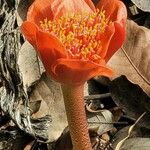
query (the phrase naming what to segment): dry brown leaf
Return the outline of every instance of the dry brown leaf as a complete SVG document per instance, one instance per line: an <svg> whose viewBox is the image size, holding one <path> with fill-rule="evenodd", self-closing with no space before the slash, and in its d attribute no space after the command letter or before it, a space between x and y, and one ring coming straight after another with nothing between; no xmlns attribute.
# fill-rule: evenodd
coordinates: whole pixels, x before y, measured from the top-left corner
<svg viewBox="0 0 150 150"><path fill-rule="evenodd" d="M150 30L142 26L138 26L135 22L131 21L128 21L127 26L127 36L126 41L123 47L125 51L135 66L143 76L149 83L150 85Z"/></svg>
<svg viewBox="0 0 150 150"><path fill-rule="evenodd" d="M108 110L102 110L101 112L89 113L87 115L88 121L88 125L89 129L94 131L97 132L98 135L101 135L113 129L113 117L112 113Z"/></svg>
<svg viewBox="0 0 150 150"><path fill-rule="evenodd" d="M121 49L112 57L108 63L109 66L114 70L115 74L114 78L115 78L121 75L125 75L129 78L128 79L137 84L140 85L147 94L150 95L150 51L149 52L150 44L150 30L144 27L138 25L132 21L128 21L127 26L127 34L126 41L122 49Z"/></svg>
<svg viewBox="0 0 150 150"><path fill-rule="evenodd" d="M149 130L145 130L144 132L143 128L139 128L137 124L137 127L136 125L132 131L131 136L123 142L121 148L120 146L120 150L148 150L150 149L150 145ZM112 149L114 150L118 143L127 137L128 135L129 130L130 126L126 126L128 127L123 128L116 133L113 137L112 142Z"/></svg>
<svg viewBox="0 0 150 150"><path fill-rule="evenodd" d="M127 76L128 79L137 84L149 95L150 95L150 88L149 83L148 85L146 81L145 83L145 81L136 71L129 61L126 56L121 49L111 58L111 59L108 63L111 68L113 69L115 74L114 74L113 78L115 78L121 75L123 75Z"/></svg>
<svg viewBox="0 0 150 150"><path fill-rule="evenodd" d="M48 110L48 114L51 115L52 119L50 126L48 133L49 131L49 141L52 142L58 139L67 125L67 120L64 105L61 89L59 84L51 80L44 74L39 81L39 82L36 86L34 91L32 93L30 99L31 101L40 100L44 101L48 105L42 105L46 107L41 107L41 110L39 110L37 117L42 113L47 113Z"/></svg>
<svg viewBox="0 0 150 150"><path fill-rule="evenodd" d="M121 147L120 150L150 150L150 138L144 138L137 137L133 138L127 139Z"/></svg>

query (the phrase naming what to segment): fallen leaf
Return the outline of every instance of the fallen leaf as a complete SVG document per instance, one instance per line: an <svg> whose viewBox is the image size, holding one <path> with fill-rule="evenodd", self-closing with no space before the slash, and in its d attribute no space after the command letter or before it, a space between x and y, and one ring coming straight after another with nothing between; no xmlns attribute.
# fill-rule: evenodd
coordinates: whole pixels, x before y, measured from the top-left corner
<svg viewBox="0 0 150 150"><path fill-rule="evenodd" d="M130 138L133 130L138 123L145 114L146 113L143 113L132 126L129 127L128 131L128 135L123 139L119 142L115 148L115 150L120 150L122 145L124 144L126 140Z"/></svg>
<svg viewBox="0 0 150 150"><path fill-rule="evenodd" d="M125 76L120 76L122 77L117 78L111 82L109 87L110 89L111 96L114 101L119 107L123 108L124 112L129 116L132 118L136 119L140 118L138 117L145 112L146 112L146 115L143 117L141 122L140 125L144 127L150 128L150 97L147 96L141 88L137 85L130 82Z"/></svg>
<svg viewBox="0 0 150 150"><path fill-rule="evenodd" d="M123 47L128 56L131 60L133 64L138 70L139 72L143 77L149 84L150 86L150 55L149 51L150 45L150 31L149 29L142 26L138 26L134 21L128 21L127 24L127 35L125 45L124 43Z"/></svg>
<svg viewBox="0 0 150 150"><path fill-rule="evenodd" d="M144 11L149 12L150 12L150 1L146 0L131 0L138 8Z"/></svg>
<svg viewBox="0 0 150 150"><path fill-rule="evenodd" d="M123 139L126 137L127 137L129 128L130 128L130 126L126 126L128 127L125 127L117 131L117 133L113 136L111 140L112 142L112 148L115 149L116 145ZM142 139L146 138L149 138L150 132L150 130L148 129L139 127L138 123L137 125L134 129L131 134L131 138L144 138ZM125 141L126 142L128 139Z"/></svg>
<svg viewBox="0 0 150 150"><path fill-rule="evenodd" d="M120 148L120 150L150 150L150 138L130 138L129 140L128 138Z"/></svg>
<svg viewBox="0 0 150 150"><path fill-rule="evenodd" d="M52 121L49 128L48 133L49 131L49 141L52 142L58 139L59 137L62 133L65 128L68 124L67 125L67 120L65 110L62 93L61 90L60 84L55 82L55 81L50 80L50 78L45 74L44 73L39 81L39 83L35 85L35 88L31 94L30 99L32 101L36 100L40 100L44 101L47 105L43 105L45 106L45 110L44 107L43 107L41 112L48 111L48 114L51 115Z"/></svg>
<svg viewBox="0 0 150 150"><path fill-rule="evenodd" d="M144 79L142 78L141 77L135 70L133 66L131 65L129 61L125 55L122 50L119 50L112 58L109 62L109 66L114 70L114 75L112 79L114 79L120 76L120 75L124 75L127 76L128 79L133 82L137 84L149 95L150 95L150 87Z"/></svg>
<svg viewBox="0 0 150 150"><path fill-rule="evenodd" d="M21 48L19 52L18 59L18 65L23 78L23 83L26 88L30 87L31 86L40 79L41 75L44 71L43 65L42 65L37 56L35 51L31 45L27 42L25 42Z"/></svg>
<svg viewBox="0 0 150 150"><path fill-rule="evenodd" d="M150 95L150 55L149 51L150 45L150 30L144 27L139 26L135 23L132 21L128 21L127 26L127 34L126 41L122 49L121 49L112 57L108 63L109 66L113 69L115 73L113 78L115 78L121 75L125 75L129 78L128 79L142 87L143 90L149 95Z"/></svg>
<svg viewBox="0 0 150 150"><path fill-rule="evenodd" d="M112 113L108 110L102 110L101 112L91 113L87 113L87 114L89 129L92 130L97 131L95 132L99 135L101 135L106 132L110 131L113 127L113 117Z"/></svg>

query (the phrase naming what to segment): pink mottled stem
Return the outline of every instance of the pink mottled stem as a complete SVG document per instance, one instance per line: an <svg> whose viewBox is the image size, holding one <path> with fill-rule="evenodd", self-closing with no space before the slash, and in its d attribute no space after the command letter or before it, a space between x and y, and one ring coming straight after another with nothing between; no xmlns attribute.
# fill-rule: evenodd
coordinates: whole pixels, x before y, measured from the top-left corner
<svg viewBox="0 0 150 150"><path fill-rule="evenodd" d="M83 85L78 86L70 85L71 86L66 85L62 85L62 89L64 98L65 107L68 121L69 127L69 129L71 136L73 147L74 150L92 150L90 139L87 126L86 116L84 104L83 93Z"/></svg>

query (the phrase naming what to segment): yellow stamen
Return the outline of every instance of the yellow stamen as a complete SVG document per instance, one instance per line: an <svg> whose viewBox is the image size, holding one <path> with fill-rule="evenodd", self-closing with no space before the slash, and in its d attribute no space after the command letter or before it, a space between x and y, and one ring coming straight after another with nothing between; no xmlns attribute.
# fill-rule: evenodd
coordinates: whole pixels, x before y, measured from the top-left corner
<svg viewBox="0 0 150 150"><path fill-rule="evenodd" d="M106 18L104 10L99 11L98 9L95 13L89 14L85 13L81 14L80 13L63 16L58 19L53 21L47 20L47 18L46 18L42 21L40 21L40 25L42 29L49 32L54 35L58 37L58 38L64 45L68 53L68 57L70 57L76 59L89 60L98 63L98 62L101 58L99 54L102 50L101 39L101 34L105 32L106 27L110 21Z"/></svg>

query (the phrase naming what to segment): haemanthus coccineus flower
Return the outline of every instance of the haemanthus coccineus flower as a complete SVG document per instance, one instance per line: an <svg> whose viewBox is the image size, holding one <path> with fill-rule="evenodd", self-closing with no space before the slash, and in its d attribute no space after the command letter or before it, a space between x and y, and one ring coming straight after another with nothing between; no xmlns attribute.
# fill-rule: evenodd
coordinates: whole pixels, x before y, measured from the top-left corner
<svg viewBox="0 0 150 150"><path fill-rule="evenodd" d="M111 76L112 72L106 65L107 62L111 57L121 46L125 38L125 26L127 14L124 4L118 0L100 0L96 9L91 0L35 0L29 9L27 16L27 21L23 22L21 28L22 32L30 43L33 45L40 57L47 71L51 77L62 84L62 88L68 122L74 150L91 150L90 138L89 138L86 119L84 107L83 92L83 85L85 81L97 75Z"/></svg>
<svg viewBox="0 0 150 150"><path fill-rule="evenodd" d="M27 20L22 24L21 29L28 41L32 44L39 54L47 72L56 80L62 83L73 84L78 84L83 83L87 80L94 76L99 75L103 75L110 76L113 72L108 68L106 67L106 63L111 57L121 46L124 40L125 36L126 9L122 2L118 0L101 0L98 4L96 9L91 1L92 0L36 0L29 9L27 16Z"/></svg>

